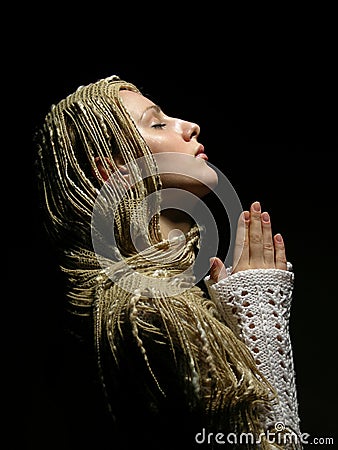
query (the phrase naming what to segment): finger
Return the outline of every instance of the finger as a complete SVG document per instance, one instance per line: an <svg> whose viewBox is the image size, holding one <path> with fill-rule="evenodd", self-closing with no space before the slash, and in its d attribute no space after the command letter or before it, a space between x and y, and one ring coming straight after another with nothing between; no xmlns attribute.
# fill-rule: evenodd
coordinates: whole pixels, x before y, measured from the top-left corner
<svg viewBox="0 0 338 450"><path fill-rule="evenodd" d="M250 215L249 211L243 211L238 220L234 250L233 267L238 269L240 265L241 266L249 266L249 233Z"/></svg>
<svg viewBox="0 0 338 450"><path fill-rule="evenodd" d="M275 263L274 244L272 234L271 223L269 214L266 211L261 214L262 225L263 237L263 251L264 263L264 267L269 268L275 268Z"/></svg>
<svg viewBox="0 0 338 450"><path fill-rule="evenodd" d="M286 257L284 241L282 236L280 235L282 234L277 234L274 236L275 254L275 267L278 269L287 270L287 261Z"/></svg>
<svg viewBox="0 0 338 450"><path fill-rule="evenodd" d="M250 217L249 240L250 261L250 265L253 268L259 267L263 267L264 262L263 249L263 235L261 219L261 204L257 201L251 205L250 212Z"/></svg>
<svg viewBox="0 0 338 450"><path fill-rule="evenodd" d="M210 259L210 279L215 282L217 282L227 277L227 274L225 266L219 258L215 257L211 258Z"/></svg>

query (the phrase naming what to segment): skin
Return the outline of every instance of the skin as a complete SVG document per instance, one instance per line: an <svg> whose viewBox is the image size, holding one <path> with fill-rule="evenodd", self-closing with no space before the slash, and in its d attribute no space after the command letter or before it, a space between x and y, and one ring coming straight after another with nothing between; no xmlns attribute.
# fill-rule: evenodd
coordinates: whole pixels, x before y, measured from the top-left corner
<svg viewBox="0 0 338 450"><path fill-rule="evenodd" d="M261 203L257 201L251 204L250 210L244 211L239 218L235 244L233 268L232 273L250 269L276 269L287 270L287 262L284 241L280 233L273 235L272 230L270 216L267 212L261 212ZM211 260L210 278L216 282L227 277L225 268L221 260L216 257Z"/></svg>
<svg viewBox="0 0 338 450"><path fill-rule="evenodd" d="M151 101L140 94L128 90L119 92L125 106L134 120L139 131L154 155L161 154L161 165L160 170L162 183L164 188L172 187L190 191L198 197L202 197L208 193L211 187L217 185L217 176L214 170L206 164L207 158L203 147L198 141L200 127L194 123L167 116ZM260 201L252 203L249 210L243 212L239 218L236 236L233 267L233 273L250 269L287 269L287 262L283 237L279 234L272 235L270 215L266 212L262 212ZM161 215L160 221L162 232L165 238L170 232L178 229L186 233L191 225L189 218L183 213L171 210L165 210ZM216 257L211 259L210 278L216 282L227 276L225 268L221 260ZM175 172L167 174L165 170ZM178 168L181 173L177 174ZM170 158L166 157L167 152Z"/></svg>
<svg viewBox="0 0 338 450"><path fill-rule="evenodd" d="M152 153L156 155L162 182L164 188L179 188L191 192L200 198L207 194L218 182L216 173L206 162L208 158L204 151L204 147L198 140L201 128L195 123L167 116L160 108L147 98L137 93L123 89L120 94L124 104L132 117L140 133L148 145Z"/></svg>

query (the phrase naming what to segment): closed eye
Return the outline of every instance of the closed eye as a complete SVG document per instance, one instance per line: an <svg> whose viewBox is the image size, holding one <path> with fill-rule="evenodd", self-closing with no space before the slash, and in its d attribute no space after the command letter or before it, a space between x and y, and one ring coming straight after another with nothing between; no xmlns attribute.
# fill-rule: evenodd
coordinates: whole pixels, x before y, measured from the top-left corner
<svg viewBox="0 0 338 450"><path fill-rule="evenodd" d="M150 127L155 128L163 128L167 125L164 123L156 123L158 124L154 124Z"/></svg>

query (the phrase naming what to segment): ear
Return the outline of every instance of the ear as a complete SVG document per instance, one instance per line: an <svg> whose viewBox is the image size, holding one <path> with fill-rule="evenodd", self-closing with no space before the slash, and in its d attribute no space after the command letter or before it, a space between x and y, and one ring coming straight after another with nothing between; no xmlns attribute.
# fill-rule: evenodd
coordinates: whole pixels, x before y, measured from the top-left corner
<svg viewBox="0 0 338 450"><path fill-rule="evenodd" d="M107 157L104 158L105 162L105 164L103 163L102 158L96 156L94 160L99 173L105 182L107 180L113 171L113 166L109 158ZM95 173L93 175L97 176Z"/></svg>
<svg viewBox="0 0 338 450"><path fill-rule="evenodd" d="M115 170L113 165L110 159L107 157L104 158L104 162L101 157L95 157L94 161L99 172L104 181L107 181L112 174ZM126 179L129 183L129 174L128 170L124 164L117 159L115 162L120 172Z"/></svg>

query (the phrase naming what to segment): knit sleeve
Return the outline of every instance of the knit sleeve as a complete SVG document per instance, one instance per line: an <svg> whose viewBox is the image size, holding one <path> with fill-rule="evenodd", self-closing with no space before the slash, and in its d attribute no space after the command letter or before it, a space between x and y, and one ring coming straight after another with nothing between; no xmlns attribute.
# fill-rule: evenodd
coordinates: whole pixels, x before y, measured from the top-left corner
<svg viewBox="0 0 338 450"><path fill-rule="evenodd" d="M294 275L291 264L288 264L288 270L270 269L254 269L242 271L232 274L228 269L228 277L216 283L212 282L208 276L205 280L206 285L211 298L215 303L224 321L232 330L247 346L250 350L260 371L274 387L277 393L277 398L267 419L266 427L272 429L276 427L276 431L291 430L298 435L293 440L300 440L299 420L293 356L289 328L289 322L294 279Z"/></svg>
<svg viewBox="0 0 338 450"><path fill-rule="evenodd" d="M127 418L124 422L130 425L131 414L137 413L135 419L146 418L147 427L162 417L166 417L164 426L172 431L184 428L184 434L190 442L203 427L209 432L236 433L249 433L258 438L264 431L264 411L269 408L273 393L270 385L261 375L247 346L220 320L213 302L205 298L203 291L195 287L173 297L152 297L144 290L136 289L133 294L123 298L121 290L116 284L101 292L100 303L104 307L102 316L97 318L97 323L102 323L101 332L107 345L98 347L99 359L102 367L103 381L114 414ZM124 398L133 398L132 413ZM174 417L166 415L169 411L175 411Z"/></svg>

